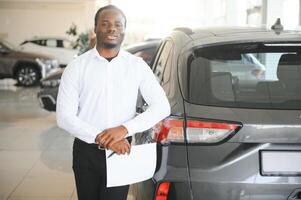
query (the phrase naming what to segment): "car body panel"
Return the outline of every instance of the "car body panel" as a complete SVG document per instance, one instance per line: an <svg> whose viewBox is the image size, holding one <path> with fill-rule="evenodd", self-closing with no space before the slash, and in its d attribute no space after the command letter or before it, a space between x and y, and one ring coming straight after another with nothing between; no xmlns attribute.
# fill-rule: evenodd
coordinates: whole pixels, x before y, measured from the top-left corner
<svg viewBox="0 0 301 200"><path fill-rule="evenodd" d="M199 48L229 44L251 43L255 42L286 43L300 42L300 32L292 31L285 31L278 34L273 31L260 28L209 28L194 30L181 29L174 31L171 35L164 39L153 64L152 68L155 74L161 52L164 51L164 43L169 41L173 43L170 55L170 64L166 64L165 69L170 75L170 79L164 79L165 72L159 80L169 100L171 107L171 115L184 120L197 120L211 122L239 124L240 128L231 134L224 141L217 143L189 143L185 141L181 143L160 143L163 149L169 149L166 157L159 157L158 170L151 181L148 181L148 185L138 184L145 191L151 191L153 196L144 199L155 199L156 189L161 182L170 182L172 187L168 199L180 199L176 196L182 192L183 196L178 196L182 199L247 200L285 200L292 197L297 188L301 188L301 176L295 173L288 175L279 174L267 175L263 173L262 165L267 162L277 170L280 165L275 157L270 161L262 156L262 152L276 151L280 153L287 152L295 152L298 157L297 161L301 160L301 112L297 109L238 108L234 106L220 106L189 103L182 88L187 88L187 81L185 80L188 76L187 67L189 58L195 56L194 51ZM289 162L280 164L286 168L295 164L292 158L284 158L280 161ZM187 184L187 189L177 187L176 192L172 188L182 183ZM142 138L139 134L135 134L138 140ZM234 70L228 67L228 71ZM185 163L187 172L185 173Z"/></svg>
<svg viewBox="0 0 301 200"><path fill-rule="evenodd" d="M55 43L58 43L63 44L70 41L65 38L57 37L37 37L24 41L21 45L22 51L29 52L34 52L46 54L58 59L60 65L65 66L71 61L72 61L79 51L76 49L68 48L63 46L59 46ZM50 46L49 44L50 42L54 43Z"/></svg>
<svg viewBox="0 0 301 200"><path fill-rule="evenodd" d="M4 40L0 40L0 46L1 50L0 55L0 78L16 78L16 72L20 66L27 65L35 67L39 71L40 75L38 76L43 77L49 73L52 68L55 68L59 66L55 64L55 60L51 57L42 54L27 52L23 52L18 50L18 49L11 47L9 43L8 43ZM47 61L52 61L51 66L45 65L47 64L43 63Z"/></svg>

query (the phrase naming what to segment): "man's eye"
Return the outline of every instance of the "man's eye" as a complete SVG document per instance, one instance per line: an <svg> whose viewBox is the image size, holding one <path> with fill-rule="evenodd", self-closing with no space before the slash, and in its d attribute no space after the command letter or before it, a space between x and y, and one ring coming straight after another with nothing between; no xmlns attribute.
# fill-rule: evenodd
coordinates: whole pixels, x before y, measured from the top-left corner
<svg viewBox="0 0 301 200"><path fill-rule="evenodd" d="M122 25L121 23L117 23L116 26L117 27L119 28L123 26Z"/></svg>

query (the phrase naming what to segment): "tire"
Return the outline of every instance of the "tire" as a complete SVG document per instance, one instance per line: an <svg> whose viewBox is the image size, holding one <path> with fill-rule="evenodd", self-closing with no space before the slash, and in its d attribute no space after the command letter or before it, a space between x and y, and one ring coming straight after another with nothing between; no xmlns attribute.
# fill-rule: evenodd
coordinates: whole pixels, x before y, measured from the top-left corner
<svg viewBox="0 0 301 200"><path fill-rule="evenodd" d="M18 84L22 86L29 87L35 85L39 82L40 78L40 74L36 67L33 66L29 64L23 64L17 69L16 73L16 77Z"/></svg>

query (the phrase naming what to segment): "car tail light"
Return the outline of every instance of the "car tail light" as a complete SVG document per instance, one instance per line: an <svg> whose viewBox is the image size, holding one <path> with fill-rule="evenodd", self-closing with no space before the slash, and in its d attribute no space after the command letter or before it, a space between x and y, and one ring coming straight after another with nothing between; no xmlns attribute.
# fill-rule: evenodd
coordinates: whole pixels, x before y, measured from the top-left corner
<svg viewBox="0 0 301 200"><path fill-rule="evenodd" d="M242 126L239 124L223 122L215 122L199 120L187 120L186 130L187 136L187 143L217 143L222 141L227 138L232 134L236 132ZM184 142L183 119L168 118L156 125L154 129L155 137L156 141L164 143L167 142Z"/></svg>
<svg viewBox="0 0 301 200"><path fill-rule="evenodd" d="M169 182L161 182L159 186L156 193L156 197L155 200L167 200L168 196L168 195L170 184Z"/></svg>

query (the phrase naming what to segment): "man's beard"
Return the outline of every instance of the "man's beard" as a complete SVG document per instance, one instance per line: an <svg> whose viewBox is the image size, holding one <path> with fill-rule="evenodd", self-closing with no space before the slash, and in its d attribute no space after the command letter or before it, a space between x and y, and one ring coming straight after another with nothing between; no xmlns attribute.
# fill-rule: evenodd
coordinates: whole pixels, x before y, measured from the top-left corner
<svg viewBox="0 0 301 200"><path fill-rule="evenodd" d="M109 49L113 49L121 45L119 44L105 43L104 42L102 46L104 47L102 48Z"/></svg>
<svg viewBox="0 0 301 200"><path fill-rule="evenodd" d="M125 35L121 35L120 41L117 43L110 43L103 41L103 39L100 33L98 36L97 34L97 46L107 49L111 49L118 48L120 47L122 42L123 42L124 36Z"/></svg>

